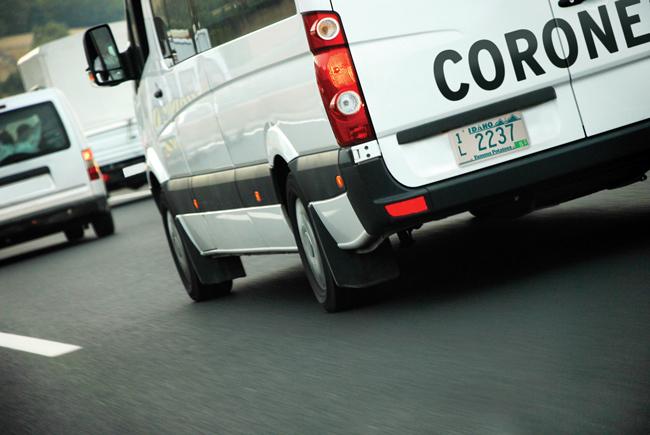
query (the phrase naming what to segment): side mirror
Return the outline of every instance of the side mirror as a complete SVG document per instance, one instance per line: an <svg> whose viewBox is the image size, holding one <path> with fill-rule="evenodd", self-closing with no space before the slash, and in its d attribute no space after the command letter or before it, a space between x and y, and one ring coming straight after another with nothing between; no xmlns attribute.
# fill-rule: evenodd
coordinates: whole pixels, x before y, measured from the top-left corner
<svg viewBox="0 0 650 435"><path fill-rule="evenodd" d="M112 32L109 26L105 24L89 29L84 36L84 46L86 57L88 64L88 71L91 79L97 86L115 86L119 84L133 79L124 61L125 57L119 51Z"/></svg>

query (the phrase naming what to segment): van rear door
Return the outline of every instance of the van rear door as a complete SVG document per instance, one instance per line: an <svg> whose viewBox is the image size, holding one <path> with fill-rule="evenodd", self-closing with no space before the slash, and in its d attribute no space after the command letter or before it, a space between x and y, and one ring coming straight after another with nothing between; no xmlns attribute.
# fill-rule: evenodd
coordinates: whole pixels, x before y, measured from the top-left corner
<svg viewBox="0 0 650 435"><path fill-rule="evenodd" d="M650 118L650 0L622 0L616 1L590 0L567 7L560 7L557 1L551 2L561 29L563 46L569 60L575 94L587 134L594 135Z"/></svg>
<svg viewBox="0 0 650 435"><path fill-rule="evenodd" d="M473 171L583 138L584 134L567 68L554 65L547 54L548 49L561 52L560 41L543 42L548 24L554 18L549 1L523 1L495 0L487 1L459 0L450 1L412 0L400 3L393 0L332 0L334 10L340 14L383 156L390 172L403 186L416 187ZM470 137L477 142L484 121L501 124L510 122L522 117L515 133L526 139L517 141L521 148L514 151L489 155L489 147L483 158L475 150L465 149L458 152L457 143ZM417 128L452 119L453 123L443 122L439 130L424 128L425 135L412 134ZM471 152L477 156L475 161L460 160ZM495 141L504 140L498 132Z"/></svg>
<svg viewBox="0 0 650 435"><path fill-rule="evenodd" d="M34 200L88 184L87 173L78 146L72 146L74 138L70 138L57 110L52 102L44 102L38 104L14 109L7 107L0 111L0 207L6 207Z"/></svg>

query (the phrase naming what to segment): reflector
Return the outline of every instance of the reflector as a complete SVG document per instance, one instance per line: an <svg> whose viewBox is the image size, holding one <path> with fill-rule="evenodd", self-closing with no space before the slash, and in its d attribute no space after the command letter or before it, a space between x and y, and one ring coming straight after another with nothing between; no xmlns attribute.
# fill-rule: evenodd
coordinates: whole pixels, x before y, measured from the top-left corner
<svg viewBox="0 0 650 435"><path fill-rule="evenodd" d="M403 217L411 215L419 214L427 211L428 207L424 196L421 196L407 200L398 202L384 206L387 212L391 217Z"/></svg>

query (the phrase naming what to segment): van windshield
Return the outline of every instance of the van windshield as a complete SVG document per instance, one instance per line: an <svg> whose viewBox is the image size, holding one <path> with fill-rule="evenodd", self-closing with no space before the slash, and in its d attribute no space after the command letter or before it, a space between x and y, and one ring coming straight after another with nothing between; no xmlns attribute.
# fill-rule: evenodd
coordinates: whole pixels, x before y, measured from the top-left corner
<svg viewBox="0 0 650 435"><path fill-rule="evenodd" d="M0 113L0 167L63 150L69 147L70 143L61 121L52 103L48 102L3 113Z"/></svg>

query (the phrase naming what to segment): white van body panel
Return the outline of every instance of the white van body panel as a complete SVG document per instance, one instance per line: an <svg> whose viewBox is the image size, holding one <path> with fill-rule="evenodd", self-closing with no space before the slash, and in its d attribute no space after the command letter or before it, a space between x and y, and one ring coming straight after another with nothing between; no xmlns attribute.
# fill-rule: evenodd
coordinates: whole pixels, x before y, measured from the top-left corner
<svg viewBox="0 0 650 435"><path fill-rule="evenodd" d="M297 15L198 55L210 81L210 87L218 101L219 121L234 165L239 166L268 161L267 130L272 127L279 128L299 154L333 149L337 146L316 85L313 63L313 58L304 35L304 27L301 17Z"/></svg>
<svg viewBox="0 0 650 435"><path fill-rule="evenodd" d="M212 96L207 94L194 102L176 118L177 138L179 142L183 144L183 150L189 169L193 175L232 168L233 164L219 125Z"/></svg>
<svg viewBox="0 0 650 435"><path fill-rule="evenodd" d="M183 149L192 173L200 173L205 161L195 153L218 149L224 142L232 161L222 160L213 163L211 170L271 161L276 156L268 150L278 146L276 141L267 142L268 131L272 129L280 130L295 150L300 153L323 151L336 148L336 142L325 113L315 80L312 56L304 36L304 27L298 15L195 56L168 69L163 61L148 61L139 93L145 97L142 102L153 114L153 126L161 143L162 130L172 122L182 131L191 131L194 138ZM163 97L155 102L150 97L157 90L163 90ZM169 171L172 177L190 174L180 171ZM290 150L277 153L283 158L292 157ZM157 42L150 48L161 56ZM277 94L278 87L288 91ZM199 112L202 119L195 118Z"/></svg>
<svg viewBox="0 0 650 435"><path fill-rule="evenodd" d="M133 83L128 83L109 89L93 86L85 72L86 62L83 46L83 31L43 45L33 50L18 61L18 67L25 90L32 90L38 88L57 88L66 95L77 116L98 164L104 166L143 156L144 152L138 133L133 104L134 96ZM128 48L128 36L125 22L110 24L118 45L122 50Z"/></svg>
<svg viewBox="0 0 650 435"><path fill-rule="evenodd" d="M520 82L516 80L504 34L520 29L528 29L538 36L541 52L541 35L543 26L554 17L547 2L513 2L506 0L483 2L459 0L442 4L428 0L412 0L398 9L392 0L333 0L334 9L341 16L383 156L391 174L402 184L409 187L416 187L472 172L564 144L584 137L579 114L572 91L568 71L555 68L544 55L535 57L547 73L538 77L526 68L527 80ZM523 116L529 133L531 145L527 150L504 155L460 168L454 157L447 133L405 145L399 145L395 136L398 132L444 118L462 113L545 87L554 87L558 99L536 107L523 109ZM489 40L497 45L504 59L506 70L505 82L497 90L487 91L477 87L468 67L468 50L478 40ZM456 89L463 83L470 84L469 94L460 101L448 101L437 88L433 68L435 56L444 50L455 50L464 57L458 64L447 62L445 69L450 87ZM486 52L478 59L486 77L493 78L496 74L493 60ZM370 12L374 23L386 23L386 25L367 25Z"/></svg>
<svg viewBox="0 0 650 435"><path fill-rule="evenodd" d="M297 10L301 13L313 11L327 11L332 9L331 5L330 0L296 0Z"/></svg>
<svg viewBox="0 0 650 435"><path fill-rule="evenodd" d="M233 255L267 253L293 253L297 251L293 235L286 223L282 209L280 205L215 212L183 215L177 217L195 246L204 255ZM218 227L218 231L213 230Z"/></svg>
<svg viewBox="0 0 650 435"><path fill-rule="evenodd" d="M555 16L570 23L576 34L578 59L570 69L573 81L573 87L587 134L591 136L650 118L650 70L650 2L638 0L619 2L603 0L592 0L571 8L560 8L556 2L552 2ZM586 14L592 18L600 29L607 29L610 25L612 32L606 31L607 36L613 35L614 42L613 53L594 35L595 52L592 57L581 27L580 14ZM626 36L620 15L630 17L632 23L629 27L631 34ZM564 50L568 51L566 35L563 39ZM644 76L647 80L638 80Z"/></svg>
<svg viewBox="0 0 650 435"><path fill-rule="evenodd" d="M356 250L367 246L376 239L368 234L358 218L350 202L347 194L343 194L330 200L316 201L311 204L314 209L330 234L337 243L339 248L345 250Z"/></svg>
<svg viewBox="0 0 650 435"><path fill-rule="evenodd" d="M146 159L149 172L155 176L159 183L163 183L167 182L170 178L166 168L161 161L157 153L155 148L151 147L146 149Z"/></svg>
<svg viewBox="0 0 650 435"><path fill-rule="evenodd" d="M5 195L14 195L13 197L22 197L24 201L8 206L1 206L0 211L0 223L19 219L31 216L56 207L66 208L64 207L69 204L75 204L84 200L91 200L102 195L101 194L100 188L94 189L90 186L84 185L77 187L67 189L62 191L56 187L51 177L47 177L47 185L44 189L42 184L36 186L30 181L16 184L13 188L0 188L0 194ZM25 196L26 191L31 193Z"/></svg>
<svg viewBox="0 0 650 435"><path fill-rule="evenodd" d="M102 180L90 181L87 170L81 155L86 140L71 107L61 92L53 88L19 95L1 101L3 108L0 113L6 112L45 103L52 103L68 136L70 146L63 150L7 165L0 166L0 179L46 167L47 173L17 182L0 186L0 223L11 221L52 209L83 201L106 197L106 191Z"/></svg>
<svg viewBox="0 0 650 435"><path fill-rule="evenodd" d="M289 162L300 156L298 152L280 128L276 125L268 129L266 136L266 141L267 157L270 167L273 167L276 157L281 157L285 162Z"/></svg>
<svg viewBox="0 0 650 435"><path fill-rule="evenodd" d="M172 179L261 163L270 164L279 156L287 163L301 154L337 149L337 145L319 94L314 73L313 58L304 35L304 25L299 14L250 34L199 54L172 67L164 60L157 39L150 40L150 56L146 63L138 94L138 103L151 118L145 118L146 134L156 138L151 145L161 165L167 170L165 176ZM179 218L191 238L202 252L231 252L238 243L240 248L251 252L273 250L295 252L295 240L279 206L270 208L230 210L226 213L199 213ZM146 1L143 6L148 36L155 35L152 11ZM255 228L273 228L270 235ZM219 234L211 234L210 228L220 228ZM162 98L154 98L153 94L160 89Z"/></svg>

